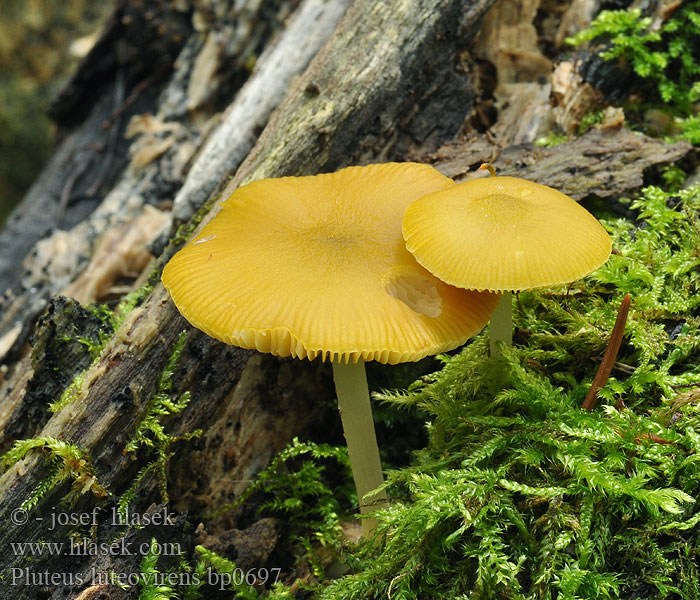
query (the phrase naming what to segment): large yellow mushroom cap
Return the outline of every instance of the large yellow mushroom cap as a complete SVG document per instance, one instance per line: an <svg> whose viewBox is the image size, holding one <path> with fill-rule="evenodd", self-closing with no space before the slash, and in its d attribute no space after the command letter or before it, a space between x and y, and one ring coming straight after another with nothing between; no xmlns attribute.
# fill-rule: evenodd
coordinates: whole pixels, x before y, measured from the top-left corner
<svg viewBox="0 0 700 600"><path fill-rule="evenodd" d="M426 194L455 185L451 180L425 164L390 163L347 168L332 174L262 180L239 188L222 204L219 212L164 268L162 279L182 315L199 329L224 342L281 356L347 360L375 360L385 363L411 361L461 345L485 325L499 300L496 294L465 291L446 284L420 266L406 248L400 231L404 211L411 202Z"/></svg>
<svg viewBox="0 0 700 600"><path fill-rule="evenodd" d="M589 274L605 262L611 253L611 238L597 220L575 201L557 190L519 178L500 176L470 180L424 196L408 207L403 220L403 233L408 249L425 268L447 283L468 289L500 291L517 291L572 282Z"/></svg>

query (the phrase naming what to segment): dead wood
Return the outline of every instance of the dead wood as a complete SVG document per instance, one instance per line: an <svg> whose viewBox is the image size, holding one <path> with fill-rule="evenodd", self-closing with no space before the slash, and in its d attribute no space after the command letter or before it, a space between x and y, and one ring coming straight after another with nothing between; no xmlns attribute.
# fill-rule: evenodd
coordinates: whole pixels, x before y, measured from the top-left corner
<svg viewBox="0 0 700 600"><path fill-rule="evenodd" d="M64 131L60 145L31 189L0 232L0 335L0 360L17 360L31 332L31 324L45 307L49 297L67 291L94 257L96 248L114 243L115 231L121 230L121 237L133 236L160 218L154 210L165 211L171 207L174 195L182 186L194 158L220 120L219 116L246 80L258 53L284 26L284 22L297 5L298 0L217 0L192 6L186 2L163 3L158 0L119 0L103 35L55 103L54 112L65 125L62 115L71 114L70 123L80 123ZM121 269L127 258L117 252L112 265L100 264L98 268L113 275L99 286L103 291L134 282L132 274ZM97 296L105 301L114 295Z"/></svg>
<svg viewBox="0 0 700 600"><path fill-rule="evenodd" d="M350 4L350 0L305 0L290 20L285 31L268 47L258 60L254 71L235 99L227 109L218 128L209 138L194 162L184 184L175 197L173 211L177 223L186 222L203 203L226 175L235 171L254 144L258 130L264 127L271 112L285 98L291 79L302 72L321 46L327 39Z"/></svg>
<svg viewBox="0 0 700 600"><path fill-rule="evenodd" d="M327 412L335 413L327 365L286 361L223 345L190 328L175 309L161 285L157 285L148 298L129 315L84 374L71 402L58 412L38 414L35 424L21 433L70 442L87 452L99 486L89 478L76 510L85 510L99 500L101 486L113 495L103 504L108 510L153 456L146 447L127 452L126 446L146 414L158 388L158 381L182 331L186 337L169 393L174 400L189 392L192 398L181 414L163 420L169 434L176 437L201 429L201 436L175 442L168 472L167 492L173 509L190 511L194 518L234 497L294 435L302 435L321 421L329 431ZM235 177L238 182L266 176L309 173L332 169L353 162L394 156L415 142L437 144L454 135L469 107L462 104L443 110L455 91L470 98L469 76L453 72L457 45L468 45L490 1L467 3L455 0L359 0L354 3L327 45L320 51L305 74L298 79ZM10 550L12 541L65 540L66 528L50 533L38 516L50 517L71 485L67 482L46 493L23 526L10 526L0 530L0 571L30 567L27 557ZM47 450L38 450L9 469L0 479L0 515L10 524L12 513L47 475ZM92 567L136 573L141 556L122 555L115 557L32 558L30 571L88 573ZM4 415L3 429L13 421L41 372L38 362L31 368L25 359L8 377L4 391L15 407ZM144 187L138 171L129 171L95 214L108 222L117 222L108 209ZM163 499L155 476L144 479L133 502L134 510L145 511L149 504ZM61 588L44 587L48 598L68 590L75 596L86 586L69 584ZM116 532L102 521L90 534L99 541ZM22 586L4 586L0 598L20 597ZM180 531L186 554L192 551L185 524ZM59 329L69 321L47 317ZM160 258L160 266L175 249L172 245ZM435 113L443 112L451 118L434 120ZM68 328L76 336L78 323L70 322ZM231 527L225 516L217 526ZM154 154L154 161L166 159L165 155ZM5 446L12 441L6 430ZM177 145L187 145L186 136Z"/></svg>
<svg viewBox="0 0 700 600"><path fill-rule="evenodd" d="M548 148L538 147L531 143L502 148L487 136L475 136L447 144L428 157L428 161L446 175L458 181L476 175L475 170L483 163L492 163L499 174L525 178L557 189L577 200L582 200L588 197L617 198L634 194L650 182L650 175L657 175L660 167L694 156L695 151L689 142L679 142L671 144L621 128L591 129L579 138Z"/></svg>

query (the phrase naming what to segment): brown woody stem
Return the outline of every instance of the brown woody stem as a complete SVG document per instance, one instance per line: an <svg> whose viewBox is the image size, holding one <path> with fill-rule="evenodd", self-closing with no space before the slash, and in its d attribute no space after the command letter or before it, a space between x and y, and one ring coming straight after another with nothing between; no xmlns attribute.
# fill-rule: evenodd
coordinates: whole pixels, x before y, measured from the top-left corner
<svg viewBox="0 0 700 600"><path fill-rule="evenodd" d="M607 382L617 357L623 336L630 306L631 300L630 294L628 292L622 300L607 348L596 375L593 381L586 397L582 404L582 408L590 411L597 405L598 399L597 391Z"/></svg>

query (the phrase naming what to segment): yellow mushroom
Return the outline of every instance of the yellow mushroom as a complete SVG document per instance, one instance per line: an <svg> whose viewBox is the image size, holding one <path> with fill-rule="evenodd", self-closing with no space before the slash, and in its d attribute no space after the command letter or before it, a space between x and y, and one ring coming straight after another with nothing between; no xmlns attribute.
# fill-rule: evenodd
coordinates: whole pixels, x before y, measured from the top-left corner
<svg viewBox="0 0 700 600"><path fill-rule="evenodd" d="M605 262L611 253L611 238L597 220L574 200L555 189L519 178L496 176L470 180L426 195L408 206L403 221L403 234L408 249L420 264L443 281L460 288L503 292L502 300L491 321L491 352L495 353L497 340L511 344L511 292L557 285L572 282L589 274Z"/></svg>
<svg viewBox="0 0 700 600"><path fill-rule="evenodd" d="M451 180L425 164L391 163L361 167L350 167L331 174L261 180L239 188L222 204L219 212L165 267L162 278L180 312L192 325L227 343L276 355L332 361L340 411L362 512L373 510L365 504L365 496L383 483L364 369L364 360L391 364L415 360L457 347L483 328L498 302L498 294L462 290L444 283L418 264L405 247L400 227L406 207L421 196L455 185ZM365 519L362 530L368 534L374 523Z"/></svg>

